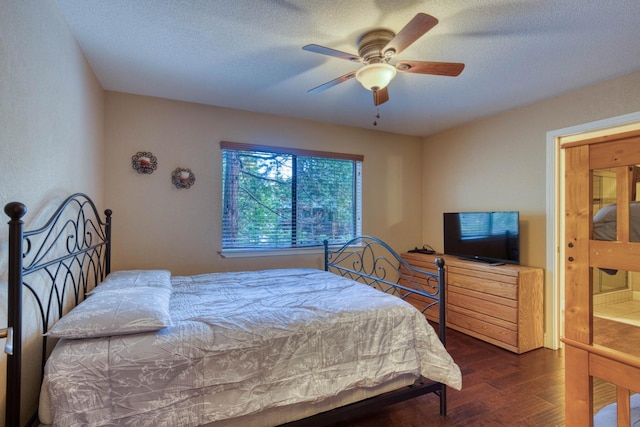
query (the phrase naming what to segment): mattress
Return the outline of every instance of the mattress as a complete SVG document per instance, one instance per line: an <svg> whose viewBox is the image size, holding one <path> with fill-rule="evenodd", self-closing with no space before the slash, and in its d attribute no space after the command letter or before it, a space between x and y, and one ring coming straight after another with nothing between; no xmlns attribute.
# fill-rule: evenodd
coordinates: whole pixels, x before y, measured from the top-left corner
<svg viewBox="0 0 640 427"><path fill-rule="evenodd" d="M304 402L288 405L264 409L258 412L206 424L202 427L269 427L276 426L311 416L388 392L396 390L414 384L416 377L412 374L405 374L373 387L359 387L341 391L338 395L327 398L317 402ZM49 399L46 387L43 386L39 408L40 426L48 426L52 424Z"/></svg>
<svg viewBox="0 0 640 427"><path fill-rule="evenodd" d="M227 424L239 419L261 419L260 414L286 412L284 422L310 415L315 409L332 400L340 404L351 401L350 395L367 396L399 379L403 385L421 375L457 389L461 388L461 372L420 312L403 300L334 274L312 269L289 269L238 273L220 273L172 278L170 309L173 325L158 331L88 339L61 339L47 362L43 387L47 393L41 409L41 420L58 425L192 426Z"/></svg>

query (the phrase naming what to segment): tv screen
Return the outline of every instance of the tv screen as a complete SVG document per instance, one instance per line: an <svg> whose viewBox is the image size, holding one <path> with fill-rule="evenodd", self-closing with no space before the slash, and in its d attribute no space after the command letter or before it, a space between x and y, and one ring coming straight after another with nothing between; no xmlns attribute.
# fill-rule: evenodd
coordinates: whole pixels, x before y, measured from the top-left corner
<svg viewBox="0 0 640 427"><path fill-rule="evenodd" d="M499 212L470 212L444 213L444 254L459 256L461 258L490 263L506 263L519 264L519 248L520 244L519 235L519 213L515 211L503 211Z"/></svg>

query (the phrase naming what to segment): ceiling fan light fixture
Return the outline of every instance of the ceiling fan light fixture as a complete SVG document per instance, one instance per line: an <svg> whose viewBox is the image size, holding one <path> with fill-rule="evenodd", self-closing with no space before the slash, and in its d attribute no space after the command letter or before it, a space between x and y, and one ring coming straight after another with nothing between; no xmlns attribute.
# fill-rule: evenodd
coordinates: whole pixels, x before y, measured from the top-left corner
<svg viewBox="0 0 640 427"><path fill-rule="evenodd" d="M375 90L379 90L385 88L396 75L396 68L393 66L386 63L375 63L366 65L358 70L355 75L357 80L367 89L372 91Z"/></svg>

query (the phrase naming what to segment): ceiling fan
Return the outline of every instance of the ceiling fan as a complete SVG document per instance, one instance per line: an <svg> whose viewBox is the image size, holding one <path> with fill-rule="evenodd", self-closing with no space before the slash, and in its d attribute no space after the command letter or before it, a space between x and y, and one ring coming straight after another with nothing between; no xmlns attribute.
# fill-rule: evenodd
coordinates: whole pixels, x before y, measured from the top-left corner
<svg viewBox="0 0 640 427"><path fill-rule="evenodd" d="M388 63L394 58L437 24L438 20L434 17L424 13L418 13L400 32L396 33L386 29L377 29L364 33L358 40L358 55L354 55L319 45L311 44L304 46L304 50L351 61L366 64L356 71L351 72L309 90L308 93L318 93L355 77L365 88L373 92L374 104L377 106L389 100L387 84L395 77L396 72L448 76L458 76L464 68L464 63L434 62L407 60L398 61L395 65Z"/></svg>

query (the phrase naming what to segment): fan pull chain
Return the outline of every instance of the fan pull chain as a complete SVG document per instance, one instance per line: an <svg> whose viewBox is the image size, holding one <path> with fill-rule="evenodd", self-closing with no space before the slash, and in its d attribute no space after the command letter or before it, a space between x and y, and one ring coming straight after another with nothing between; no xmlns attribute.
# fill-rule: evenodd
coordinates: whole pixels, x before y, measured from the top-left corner
<svg viewBox="0 0 640 427"><path fill-rule="evenodd" d="M380 117L379 108L376 108L376 119L380 119ZM378 125L377 120L374 120L373 125L376 126Z"/></svg>

